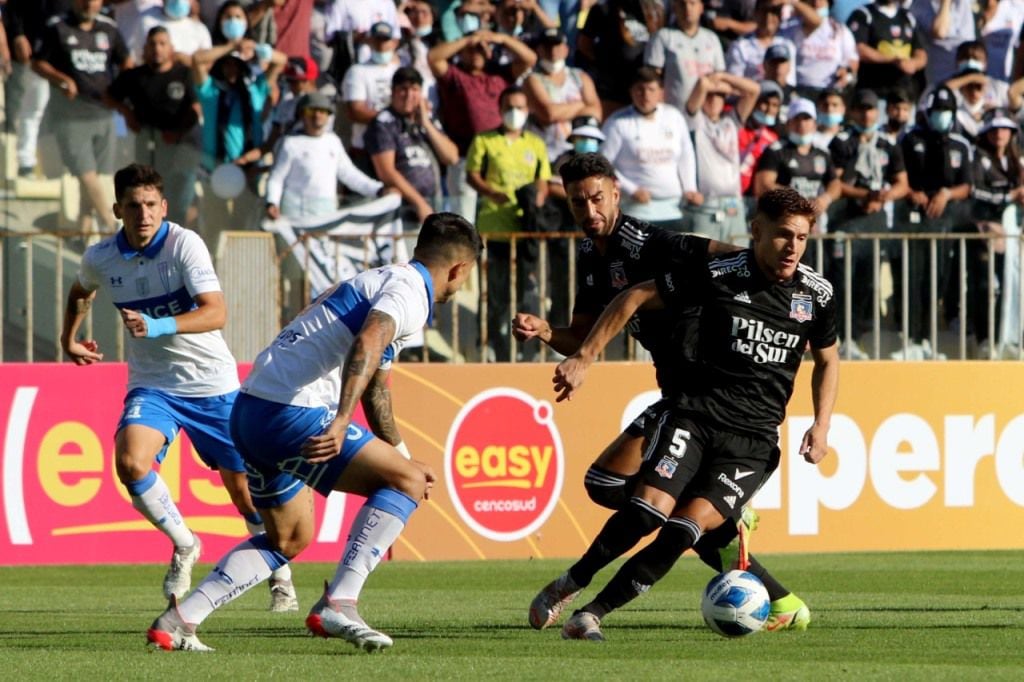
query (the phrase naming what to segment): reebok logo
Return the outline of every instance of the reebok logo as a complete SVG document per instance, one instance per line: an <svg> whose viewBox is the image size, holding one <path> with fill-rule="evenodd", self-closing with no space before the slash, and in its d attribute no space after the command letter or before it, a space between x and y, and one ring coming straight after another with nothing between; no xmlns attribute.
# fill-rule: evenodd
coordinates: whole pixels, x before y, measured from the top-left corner
<svg viewBox="0 0 1024 682"><path fill-rule="evenodd" d="M742 471L737 468L735 471L733 479L738 481L749 476L754 474L754 471Z"/></svg>
<svg viewBox="0 0 1024 682"><path fill-rule="evenodd" d="M733 300L744 303L750 304L751 300L748 293L745 291L743 291L735 295Z"/></svg>

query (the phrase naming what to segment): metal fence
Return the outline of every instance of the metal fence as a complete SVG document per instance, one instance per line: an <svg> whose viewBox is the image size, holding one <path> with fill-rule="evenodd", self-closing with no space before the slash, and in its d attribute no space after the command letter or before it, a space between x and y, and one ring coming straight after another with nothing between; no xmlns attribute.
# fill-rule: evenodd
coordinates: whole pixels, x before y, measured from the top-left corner
<svg viewBox="0 0 1024 682"><path fill-rule="evenodd" d="M925 338L934 352L933 359L1024 359L1021 343L1024 315L1021 236L994 238L981 234L835 234L815 236L807 260L820 271L827 272L842 295L838 312L843 356L855 360L861 348L870 359L889 359L892 353L907 352L911 344L911 317L927 307ZM424 346L406 351L405 359L429 362L548 361L556 355L544 346L529 353L510 339L508 357L496 357L485 350L491 342L485 321L496 296L506 295L510 312L521 308L519 278L529 277L535 286L530 290L539 314L569 320L575 289L552 291L552 265L562 282L575 283L577 233L514 233L490 237L508 240L512 263L524 247L536 252L535 260L523 270L510 269L507 292L487 291L486 272L492 265L485 249L479 276L447 307L440 308L433 328L426 331ZM5 231L0 232L0 315L3 321L0 359L9 362L61 361L62 355L59 339L66 295L77 274L80 257L90 237L67 232ZM310 288L301 263L289 262L290 253L270 235L256 232L229 232L222 235L215 260L230 306L226 339L240 361L250 360L309 299ZM101 293L82 332L98 340L108 359L124 359L124 344L119 315ZM609 347L608 359L643 359L644 351L628 339ZM557 239L568 248L565 262L552 263L551 253ZM867 330L857 338L858 311ZM915 256L925 259L924 266L909 267ZM916 289L910 277L919 277L924 286ZM356 238L337 239L337 249Z"/></svg>

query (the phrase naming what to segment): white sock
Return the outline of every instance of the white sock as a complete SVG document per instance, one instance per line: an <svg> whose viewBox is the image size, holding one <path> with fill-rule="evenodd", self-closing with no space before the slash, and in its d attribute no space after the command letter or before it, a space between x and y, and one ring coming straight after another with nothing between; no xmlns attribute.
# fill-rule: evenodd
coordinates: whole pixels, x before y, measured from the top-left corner
<svg viewBox="0 0 1024 682"><path fill-rule="evenodd" d="M281 565L287 559L270 549L265 534L247 539L231 550L203 580L195 590L179 603L178 610L186 623L199 624L216 609L228 603L253 587L270 577L272 569Z"/></svg>
<svg viewBox="0 0 1024 682"><path fill-rule="evenodd" d="M292 574L290 564L286 564L273 571L270 577L274 581L279 581L290 582L292 578ZM265 526L263 522L255 523L248 518L244 518L247 529L251 536L255 536L265 534Z"/></svg>
<svg viewBox="0 0 1024 682"><path fill-rule="evenodd" d="M159 530L171 539L175 547L191 547L195 540L193 535L171 497L171 493L162 478L154 471L150 471L143 479L130 483L127 487L131 497L132 506L137 510Z"/></svg>
<svg viewBox="0 0 1024 682"><path fill-rule="evenodd" d="M342 557L327 591L332 600L357 600L368 576L375 568L402 531L409 515L416 507L415 502L403 494L393 490L385 489L374 494L365 502L353 522Z"/></svg>

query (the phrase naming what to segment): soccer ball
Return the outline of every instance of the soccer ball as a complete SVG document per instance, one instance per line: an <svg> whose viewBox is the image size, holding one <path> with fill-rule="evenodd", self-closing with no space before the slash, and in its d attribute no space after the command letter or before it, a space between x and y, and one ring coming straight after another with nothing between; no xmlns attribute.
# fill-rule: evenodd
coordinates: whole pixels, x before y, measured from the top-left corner
<svg viewBox="0 0 1024 682"><path fill-rule="evenodd" d="M704 620L711 629L718 634L727 637L739 637L751 634L762 629L770 613L770 600L766 589L761 581L748 571L732 570L720 574L709 582L703 593L701 607Z"/></svg>

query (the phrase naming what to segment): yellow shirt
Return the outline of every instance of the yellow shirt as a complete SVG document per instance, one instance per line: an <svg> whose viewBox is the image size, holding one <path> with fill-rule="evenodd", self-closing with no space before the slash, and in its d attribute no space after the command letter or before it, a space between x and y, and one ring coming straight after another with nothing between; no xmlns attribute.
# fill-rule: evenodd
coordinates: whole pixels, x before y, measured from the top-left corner
<svg viewBox="0 0 1024 682"><path fill-rule="evenodd" d="M467 153L466 172L479 172L487 183L509 196L509 201L500 205L487 198L481 197L478 204L477 227L480 232L512 232L521 230L520 219L522 214L515 197L516 190L537 180L547 180L552 176L544 142L538 135L525 131L515 138L506 136L503 129L478 134L472 141Z"/></svg>

